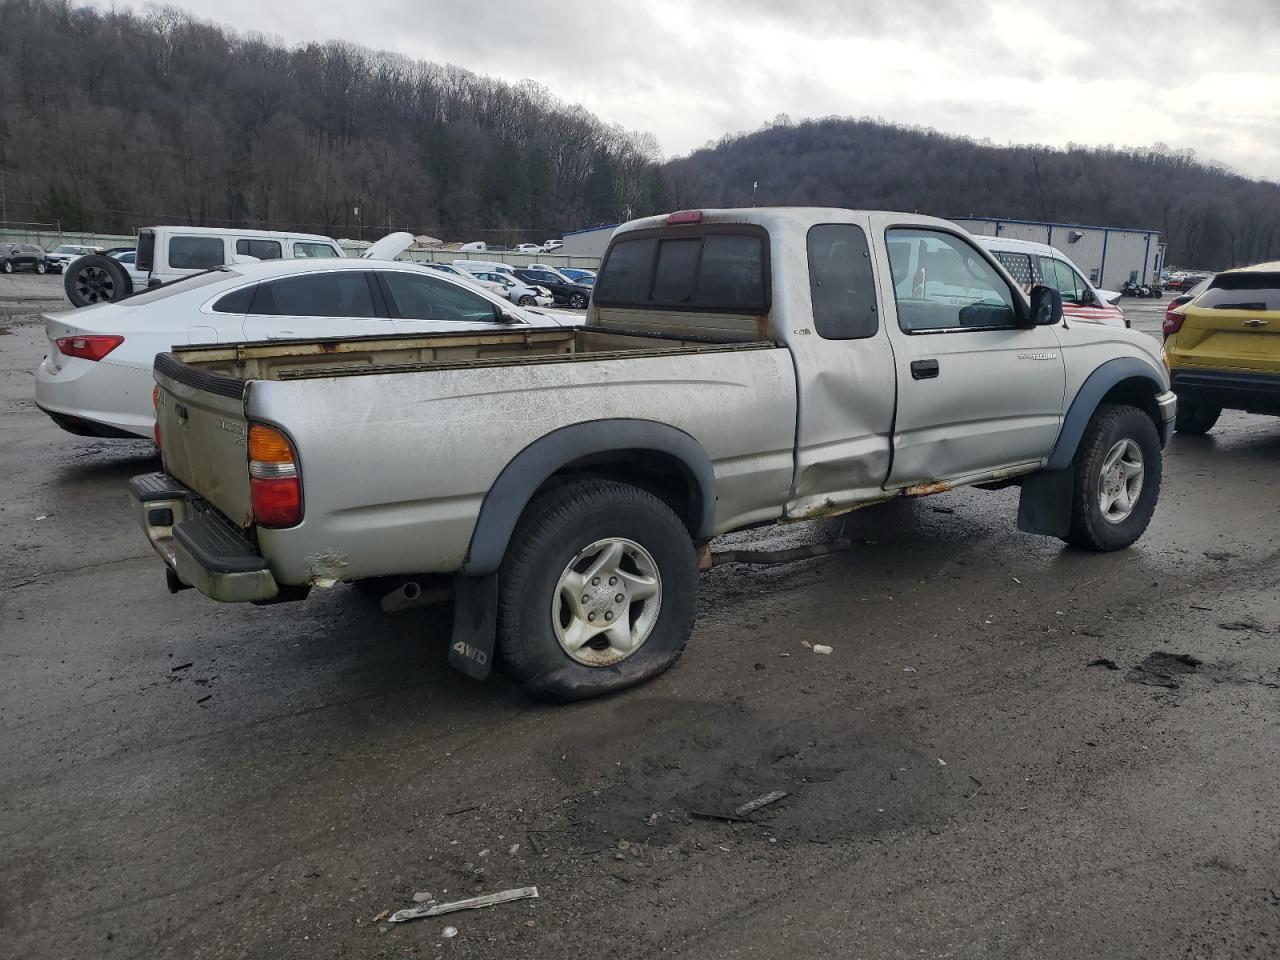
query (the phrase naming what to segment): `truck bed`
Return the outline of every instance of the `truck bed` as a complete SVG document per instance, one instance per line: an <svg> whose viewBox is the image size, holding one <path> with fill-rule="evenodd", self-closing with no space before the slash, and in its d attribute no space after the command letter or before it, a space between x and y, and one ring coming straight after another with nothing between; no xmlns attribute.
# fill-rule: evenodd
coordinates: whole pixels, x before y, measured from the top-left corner
<svg viewBox="0 0 1280 960"><path fill-rule="evenodd" d="M540 364L626 357L758 349L776 346L772 342L584 327L564 329L421 335L391 335L361 339L277 340L239 344L178 346L157 361L157 368L173 375L181 366L196 368L206 374L238 381L259 380L281 381L456 368Z"/></svg>

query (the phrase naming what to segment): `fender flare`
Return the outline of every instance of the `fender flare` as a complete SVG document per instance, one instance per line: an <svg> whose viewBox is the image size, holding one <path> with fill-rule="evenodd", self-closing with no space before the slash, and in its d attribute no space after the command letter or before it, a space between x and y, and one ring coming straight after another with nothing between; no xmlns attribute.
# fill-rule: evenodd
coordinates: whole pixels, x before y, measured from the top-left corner
<svg viewBox="0 0 1280 960"><path fill-rule="evenodd" d="M709 539L715 516L716 485L711 459L700 443L687 433L661 422L633 419L609 419L569 425L542 436L521 450L504 468L484 497L461 572L468 576L482 576L498 571L517 521L536 492L558 470L584 457L625 451L658 453L677 461L690 494L692 539L699 543Z"/></svg>
<svg viewBox="0 0 1280 960"><path fill-rule="evenodd" d="M1123 357L1106 361L1094 370L1084 382L1069 407L1057 440L1044 468L1049 471L1064 470L1070 465L1087 425L1106 394L1120 382L1138 377L1150 382L1154 398L1168 390L1161 382L1159 375L1150 363L1131 357Z"/></svg>

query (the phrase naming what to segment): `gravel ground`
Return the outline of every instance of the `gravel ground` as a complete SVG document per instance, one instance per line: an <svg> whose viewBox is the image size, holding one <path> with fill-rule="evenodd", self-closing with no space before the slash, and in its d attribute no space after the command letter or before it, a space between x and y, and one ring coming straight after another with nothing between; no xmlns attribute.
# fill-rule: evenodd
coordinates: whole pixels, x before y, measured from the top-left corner
<svg viewBox="0 0 1280 960"><path fill-rule="evenodd" d="M847 518L737 536L774 545L850 536L853 551L776 568L721 567L705 575L698 623L685 658L662 678L627 693L563 708L533 704L498 677L477 685L445 667L447 625L435 609L384 617L341 586L295 606L229 606L165 590L161 570L124 505L127 478L158 466L148 442L82 440L60 432L33 406L31 373L44 351L38 324L0 326L0 515L5 533L0 549L0 956L28 958L403 957L1275 957L1280 937L1280 815L1276 763L1280 725L1280 539L1275 522L1280 421L1228 413L1207 439L1175 438L1167 453L1164 493L1150 532L1134 549L1101 557L1015 532L1016 493L961 492L869 509ZM383 911L409 905L418 890L449 899L535 883L541 899L389 927ZM1129 682L1130 671L1158 650L1202 660L1168 687ZM790 793L746 822L700 820L775 789ZM1138 329L1158 328L1161 305L1142 305Z"/></svg>

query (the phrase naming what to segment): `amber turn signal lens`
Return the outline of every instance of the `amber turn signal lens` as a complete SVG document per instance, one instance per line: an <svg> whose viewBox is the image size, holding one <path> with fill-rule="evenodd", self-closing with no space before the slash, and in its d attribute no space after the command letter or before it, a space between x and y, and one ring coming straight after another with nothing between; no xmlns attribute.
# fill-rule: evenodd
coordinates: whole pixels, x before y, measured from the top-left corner
<svg viewBox="0 0 1280 960"><path fill-rule="evenodd" d="M254 423L250 428L249 437L249 460L267 463L294 463L294 454L288 438L276 428Z"/></svg>

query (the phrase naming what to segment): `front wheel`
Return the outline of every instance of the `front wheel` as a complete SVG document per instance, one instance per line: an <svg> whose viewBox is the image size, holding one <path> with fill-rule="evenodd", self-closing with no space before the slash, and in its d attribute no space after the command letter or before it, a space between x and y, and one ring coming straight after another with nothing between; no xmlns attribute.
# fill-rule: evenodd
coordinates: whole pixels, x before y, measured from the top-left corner
<svg viewBox="0 0 1280 960"><path fill-rule="evenodd" d="M525 295L518 299L518 305L522 307L531 307L536 305L536 299L532 296Z"/></svg>
<svg viewBox="0 0 1280 960"><path fill-rule="evenodd" d="M1127 548L1142 535L1149 523L1158 499L1162 476L1162 453L1158 434L1150 417L1139 409L1128 405L1104 404L1096 411L1083 436L1073 462L1073 495L1070 532L1065 540L1075 546L1106 552Z"/></svg>
<svg viewBox="0 0 1280 960"><path fill-rule="evenodd" d="M42 275L46 273L47 269L46 264L42 262L38 262L35 269L37 273Z"/></svg>
<svg viewBox="0 0 1280 960"><path fill-rule="evenodd" d="M531 501L515 530L500 572L497 665L533 697L556 701L577 700L628 687L662 673L680 657L692 629L697 589L697 561L691 538L682 521L667 504L646 490L612 480L596 479L568 482L549 489Z"/></svg>
<svg viewBox="0 0 1280 960"><path fill-rule="evenodd" d="M1216 423L1221 413L1221 408L1179 401L1175 421L1175 429L1180 433L1199 436L1207 433Z"/></svg>
<svg viewBox="0 0 1280 960"><path fill-rule="evenodd" d="M12 274L14 271L13 265L11 261L5 261L3 265L3 272L7 274Z"/></svg>
<svg viewBox="0 0 1280 960"><path fill-rule="evenodd" d="M574 293L569 300L569 307L576 309L586 309L588 302L588 300L586 296L580 293Z"/></svg>

